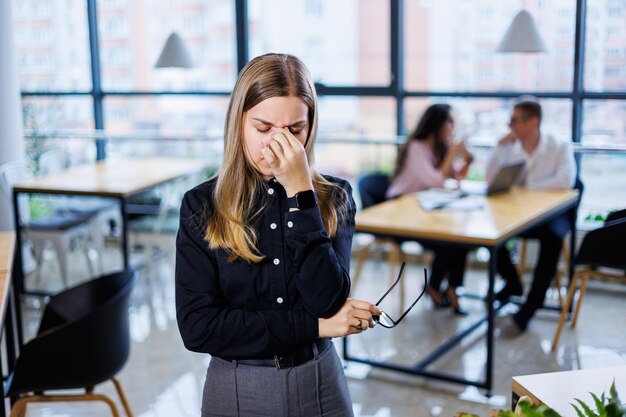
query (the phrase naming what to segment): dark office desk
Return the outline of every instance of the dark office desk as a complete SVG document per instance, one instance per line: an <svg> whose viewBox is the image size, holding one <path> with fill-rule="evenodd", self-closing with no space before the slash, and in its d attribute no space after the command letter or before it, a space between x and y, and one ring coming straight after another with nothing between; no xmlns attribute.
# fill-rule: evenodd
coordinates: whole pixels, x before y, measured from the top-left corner
<svg viewBox="0 0 626 417"><path fill-rule="evenodd" d="M409 195L370 207L357 213L356 218L356 231L375 234L379 236L396 238L400 237L413 239L428 243L441 243L471 249L483 246L489 250L490 258L488 265L488 292L486 298L487 314L479 320L445 341L438 347L413 366L407 366L386 362L381 362L351 356L348 348L349 338L344 338L344 358L347 360L450 382L474 386L491 390L493 382L494 338L494 287L496 268L496 252L507 240L524 232L535 226L558 216L575 206L578 194L576 190L534 190L522 188L514 188L509 192L488 197L472 197L483 199L482 208L465 211L455 211L437 210L428 212L422 209L415 195ZM486 347L485 380L469 380L461 376L427 370L428 366L437 360L486 322L487 326L485 337Z"/></svg>

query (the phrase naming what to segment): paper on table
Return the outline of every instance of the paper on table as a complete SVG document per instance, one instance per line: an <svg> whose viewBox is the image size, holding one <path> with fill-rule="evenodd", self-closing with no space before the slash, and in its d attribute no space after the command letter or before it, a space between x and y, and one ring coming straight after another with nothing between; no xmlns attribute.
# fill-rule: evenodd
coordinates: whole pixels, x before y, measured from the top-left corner
<svg viewBox="0 0 626 417"><path fill-rule="evenodd" d="M484 197L476 196L470 196L462 191L458 190L431 189L422 192L416 193L416 197L423 209L427 211L437 210L456 211L463 211L481 209L484 205Z"/></svg>

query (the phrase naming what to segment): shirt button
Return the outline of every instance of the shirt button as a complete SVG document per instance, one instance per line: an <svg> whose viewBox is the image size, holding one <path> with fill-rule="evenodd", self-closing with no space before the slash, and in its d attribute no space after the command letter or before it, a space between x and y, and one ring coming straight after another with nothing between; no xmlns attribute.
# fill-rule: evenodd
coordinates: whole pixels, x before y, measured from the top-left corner
<svg viewBox="0 0 626 417"><path fill-rule="evenodd" d="M276 229L277 226L276 223L272 223L271 222L270 227L272 230Z"/></svg>
<svg viewBox="0 0 626 417"><path fill-rule="evenodd" d="M275 258L273 261L274 265L279 265L280 261L278 258Z"/></svg>
<svg viewBox="0 0 626 417"><path fill-rule="evenodd" d="M291 228L293 227L293 223L292 221L288 221L287 225L290 229Z"/></svg>
<svg viewBox="0 0 626 417"><path fill-rule="evenodd" d="M282 297L279 297L276 299L277 303L282 304L284 300L283 299Z"/></svg>
<svg viewBox="0 0 626 417"><path fill-rule="evenodd" d="M268 190L268 194L271 195L275 194L274 193L274 189L273 188L269 188Z"/></svg>

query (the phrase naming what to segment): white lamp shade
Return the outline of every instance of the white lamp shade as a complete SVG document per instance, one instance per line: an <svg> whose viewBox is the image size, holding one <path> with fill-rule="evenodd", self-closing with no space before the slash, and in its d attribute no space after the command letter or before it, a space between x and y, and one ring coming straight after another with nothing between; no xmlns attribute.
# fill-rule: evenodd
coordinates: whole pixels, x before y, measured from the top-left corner
<svg viewBox="0 0 626 417"><path fill-rule="evenodd" d="M176 32L172 32L167 39L163 48L155 65L155 68L191 68L194 66L190 55L182 38Z"/></svg>
<svg viewBox="0 0 626 417"><path fill-rule="evenodd" d="M504 53L509 52L522 52L526 53L541 52L547 52L546 46L538 31L533 16L526 10L522 10L515 16L498 47L495 51Z"/></svg>

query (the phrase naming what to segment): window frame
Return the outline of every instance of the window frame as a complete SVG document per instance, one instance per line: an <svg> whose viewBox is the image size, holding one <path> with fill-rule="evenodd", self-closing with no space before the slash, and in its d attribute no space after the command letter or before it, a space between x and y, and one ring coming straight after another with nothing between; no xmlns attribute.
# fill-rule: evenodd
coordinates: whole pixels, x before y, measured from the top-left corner
<svg viewBox="0 0 626 417"><path fill-rule="evenodd" d="M584 103L593 100L626 100L626 91L594 92L584 90L584 71L587 0L576 0L575 19L574 66L572 91L562 92L510 91L488 92L422 91L407 91L404 86L404 29L403 14L404 2L410 0L388 0L390 8L390 85L372 86L341 86L316 84L317 94L327 96L384 97L394 98L396 105L396 135L404 135L404 103L406 98L421 97L464 98L513 98L528 94L541 98L570 99L572 107L572 142L581 142ZM199 96L213 95L228 96L231 91L105 91L102 87L97 10L97 0L85 0L87 4L87 12L92 83L91 91L82 92L64 91L21 91L22 97L41 96L92 96L94 124L96 130L104 130L106 125L104 117L104 97L110 96L194 95ZM234 0L235 13L236 59L238 72L249 61L248 11L248 0ZM97 139L96 144L97 160L106 159L105 139Z"/></svg>

